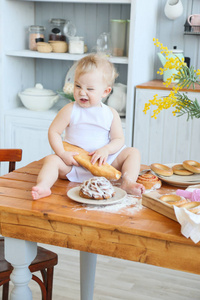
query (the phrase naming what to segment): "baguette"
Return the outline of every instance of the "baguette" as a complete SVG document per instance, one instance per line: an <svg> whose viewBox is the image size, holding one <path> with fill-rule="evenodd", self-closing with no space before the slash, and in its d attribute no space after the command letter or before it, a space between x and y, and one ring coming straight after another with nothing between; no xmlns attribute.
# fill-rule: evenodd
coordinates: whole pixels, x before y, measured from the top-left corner
<svg viewBox="0 0 200 300"><path fill-rule="evenodd" d="M75 155L74 158L80 165L88 170L95 176L101 177L101 176L106 178L109 180L116 180L120 179L121 175L121 172L116 169L112 166L107 163L103 165L99 166L97 161L94 165L91 162L91 157L87 151L77 146L72 145L66 142L63 142L63 146L65 151L76 152L80 153L78 154L80 155Z"/></svg>

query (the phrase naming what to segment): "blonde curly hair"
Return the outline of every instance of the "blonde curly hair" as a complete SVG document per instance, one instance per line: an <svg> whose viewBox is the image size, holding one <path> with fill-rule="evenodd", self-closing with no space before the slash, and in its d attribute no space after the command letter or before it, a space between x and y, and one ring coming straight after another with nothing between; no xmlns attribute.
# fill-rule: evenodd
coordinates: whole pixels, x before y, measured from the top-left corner
<svg viewBox="0 0 200 300"><path fill-rule="evenodd" d="M118 76L118 74L114 66L108 59L105 54L97 53L92 53L88 55L79 60L77 63L75 74L75 77L78 77L84 74L95 70L96 69L102 70L103 75L103 79L104 79L107 85L113 87L115 80Z"/></svg>

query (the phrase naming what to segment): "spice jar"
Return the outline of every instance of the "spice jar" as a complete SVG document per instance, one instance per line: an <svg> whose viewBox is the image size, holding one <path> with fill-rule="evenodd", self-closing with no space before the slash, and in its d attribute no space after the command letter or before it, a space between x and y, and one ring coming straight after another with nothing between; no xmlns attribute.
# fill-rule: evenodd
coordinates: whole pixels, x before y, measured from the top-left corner
<svg viewBox="0 0 200 300"><path fill-rule="evenodd" d="M84 38L82 37L71 37L69 40L69 53L74 54L83 54L84 52Z"/></svg>
<svg viewBox="0 0 200 300"><path fill-rule="evenodd" d="M29 49L35 51L37 50L37 42L44 42L44 36L45 28L44 26L32 25L30 26L29 27Z"/></svg>
<svg viewBox="0 0 200 300"><path fill-rule="evenodd" d="M66 23L66 20L64 19L51 19L49 20L50 24L50 29L49 40L56 41L66 41L66 37L63 32L63 28L65 23Z"/></svg>

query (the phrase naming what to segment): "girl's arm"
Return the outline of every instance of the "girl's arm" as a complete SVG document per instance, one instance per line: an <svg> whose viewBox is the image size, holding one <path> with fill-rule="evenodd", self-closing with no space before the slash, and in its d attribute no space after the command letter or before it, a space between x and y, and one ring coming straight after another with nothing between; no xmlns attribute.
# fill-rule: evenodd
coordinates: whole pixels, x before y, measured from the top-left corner
<svg viewBox="0 0 200 300"><path fill-rule="evenodd" d="M78 165L76 161L74 160L73 155L74 155L78 154L74 152L66 152L64 149L62 141L61 135L70 122L71 114L73 106L73 103L70 103L66 105L60 110L55 118L51 124L49 128L48 134L49 142L52 148L56 155L57 155L68 165Z"/></svg>
<svg viewBox="0 0 200 300"><path fill-rule="evenodd" d="M99 161L99 165L104 164L105 164L107 159L108 155L116 153L124 145L124 141L125 141L122 127L121 122L119 115L116 110L110 107L111 111L112 109L113 116L113 120L111 125L110 134L110 143L101 148L96 150L96 151L90 153L90 155L92 155L91 161L93 165L98 159Z"/></svg>

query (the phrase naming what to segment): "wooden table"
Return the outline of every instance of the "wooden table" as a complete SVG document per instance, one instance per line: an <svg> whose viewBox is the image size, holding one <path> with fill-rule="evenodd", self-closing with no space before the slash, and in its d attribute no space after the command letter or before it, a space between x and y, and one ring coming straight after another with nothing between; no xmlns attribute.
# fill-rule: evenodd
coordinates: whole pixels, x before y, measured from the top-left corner
<svg viewBox="0 0 200 300"><path fill-rule="evenodd" d="M15 267L10 279L15 283L11 296L11 300L32 299L32 295L28 286L31 276L28 266L35 256L38 242L79 250L81 254L81 276L81 292L81 300L92 300L96 260L96 254L100 254L183 271L200 274L200 243L196 244L180 234L180 224L147 208L143 208L133 214L128 213L128 208L119 213L104 212L96 210L88 210L82 205L69 199L66 195L67 190L78 185L64 180L58 180L53 187L51 196L36 201L32 201L30 190L35 183L37 174L42 164L42 160L28 165L0 178L0 233L5 237L5 257ZM161 191L166 193L176 188L165 185Z"/></svg>

